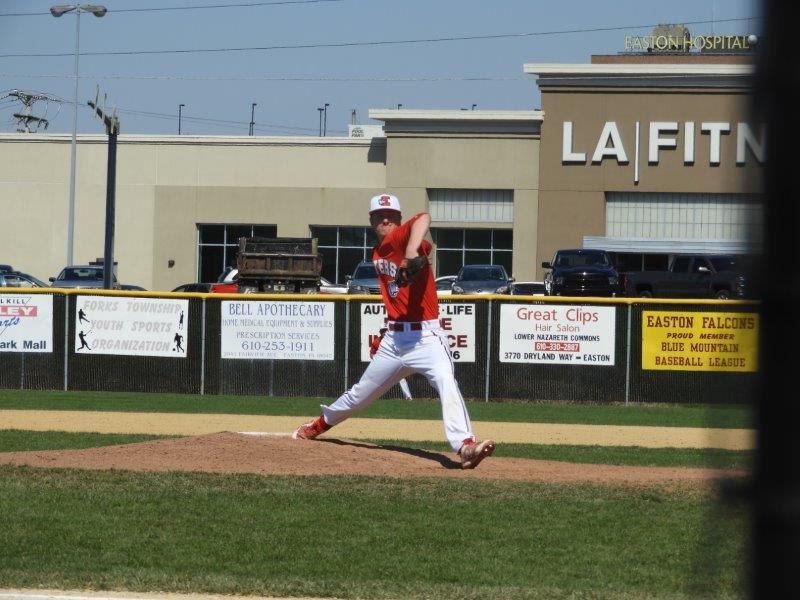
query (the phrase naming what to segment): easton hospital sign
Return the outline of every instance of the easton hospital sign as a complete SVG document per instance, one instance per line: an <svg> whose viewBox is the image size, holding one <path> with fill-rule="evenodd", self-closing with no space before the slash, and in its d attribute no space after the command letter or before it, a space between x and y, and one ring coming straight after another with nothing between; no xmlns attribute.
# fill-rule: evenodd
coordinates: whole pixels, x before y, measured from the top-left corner
<svg viewBox="0 0 800 600"><path fill-rule="evenodd" d="M628 126L633 128L634 148L626 148L621 133L621 127L616 121L607 121L600 132L591 155L591 164L600 165L606 160L615 160L619 164L630 164L629 154L632 150L634 169L634 182L638 183L641 155L645 153L648 165L659 165L661 150L678 150L677 134L683 129L683 164L689 166L694 165L696 160L707 161L712 167L721 163L721 136L734 134L736 139L736 165L745 165L750 154L760 165L765 163L765 129L762 125L757 131L747 122L685 122L669 121L635 122ZM586 164L588 148L575 148L573 144L574 122L563 121L562 164ZM696 134L709 136L709 156L696 157ZM642 135L647 136L640 142Z"/></svg>

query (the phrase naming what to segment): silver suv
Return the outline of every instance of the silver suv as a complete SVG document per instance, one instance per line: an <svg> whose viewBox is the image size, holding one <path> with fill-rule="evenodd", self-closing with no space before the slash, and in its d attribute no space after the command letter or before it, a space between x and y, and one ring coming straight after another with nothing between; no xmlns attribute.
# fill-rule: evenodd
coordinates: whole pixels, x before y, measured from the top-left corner
<svg viewBox="0 0 800 600"><path fill-rule="evenodd" d="M52 287L61 288L80 288L103 289L103 266L91 265L74 265L65 267L57 277L50 277L48 281L52 282ZM121 286L117 279L115 274L112 274L112 289L121 289Z"/></svg>

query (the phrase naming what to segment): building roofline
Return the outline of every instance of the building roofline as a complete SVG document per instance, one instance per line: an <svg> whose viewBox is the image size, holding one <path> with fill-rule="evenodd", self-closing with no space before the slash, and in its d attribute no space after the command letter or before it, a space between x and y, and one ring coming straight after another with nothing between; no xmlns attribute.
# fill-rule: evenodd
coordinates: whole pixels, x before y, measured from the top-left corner
<svg viewBox="0 0 800 600"><path fill-rule="evenodd" d="M120 134L117 141L121 144L198 145L268 146L276 146L280 145L295 146L369 146L372 138L357 138L328 136L324 137L310 136L225 136L181 135ZM0 133L0 142L71 142L72 134L12 133ZM82 143L107 143L108 137L102 134L83 134L79 133L76 139Z"/></svg>
<svg viewBox="0 0 800 600"><path fill-rule="evenodd" d="M369 109L369 119L384 121L427 121L496 122L543 122L544 115L543 111L537 110L451 110L421 109Z"/></svg>
<svg viewBox="0 0 800 600"><path fill-rule="evenodd" d="M700 64L616 63L582 64L558 63L525 63L523 67L523 73L550 76L588 76L592 77L630 75L657 76L661 75L672 76L688 75L705 76L752 76L755 71L755 66L751 64L714 64L704 63Z"/></svg>

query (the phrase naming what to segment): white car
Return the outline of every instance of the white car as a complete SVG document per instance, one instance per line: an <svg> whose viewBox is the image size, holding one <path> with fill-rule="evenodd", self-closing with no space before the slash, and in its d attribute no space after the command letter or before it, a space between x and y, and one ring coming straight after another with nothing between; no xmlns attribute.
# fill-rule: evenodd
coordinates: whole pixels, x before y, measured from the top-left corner
<svg viewBox="0 0 800 600"><path fill-rule="evenodd" d="M457 276L453 275L449 275L445 276L442 276L435 279L436 288L437 292L437 297L446 296L452 295L452 283L456 280Z"/></svg>
<svg viewBox="0 0 800 600"><path fill-rule="evenodd" d="M323 277L320 277L320 283L319 294L347 294L347 287L344 285L337 284L330 281Z"/></svg>

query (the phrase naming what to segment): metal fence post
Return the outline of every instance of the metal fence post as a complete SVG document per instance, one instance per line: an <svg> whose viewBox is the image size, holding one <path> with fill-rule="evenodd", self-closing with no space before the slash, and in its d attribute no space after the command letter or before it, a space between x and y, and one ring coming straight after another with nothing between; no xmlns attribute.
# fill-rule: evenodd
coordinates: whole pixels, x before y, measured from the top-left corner
<svg viewBox="0 0 800 600"><path fill-rule="evenodd" d="M64 391L68 391L68 367L69 337L69 296L64 294L65 304L64 326L65 330L64 339L64 382L63 387Z"/></svg>
<svg viewBox="0 0 800 600"><path fill-rule="evenodd" d="M485 401L489 403L489 395L491 375L490 375L492 331L492 307L493 301L489 299L488 304L487 334L486 357L486 370L485 375L486 379L485 390Z"/></svg>
<svg viewBox="0 0 800 600"><path fill-rule="evenodd" d="M630 377L631 367L630 363L631 349L631 340L632 306L629 302L628 306L627 319L626 348L626 365L625 388L625 405L628 405L630 389Z"/></svg>
<svg viewBox="0 0 800 600"><path fill-rule="evenodd" d="M349 348L349 333L350 311L350 300L346 299L345 302L345 341L344 346L345 350L344 361L344 390L348 389Z"/></svg>
<svg viewBox="0 0 800 600"><path fill-rule="evenodd" d="M201 359L200 363L201 367L200 380L200 394L204 396L205 370L205 358L206 336L206 299L202 297L201 322Z"/></svg>

